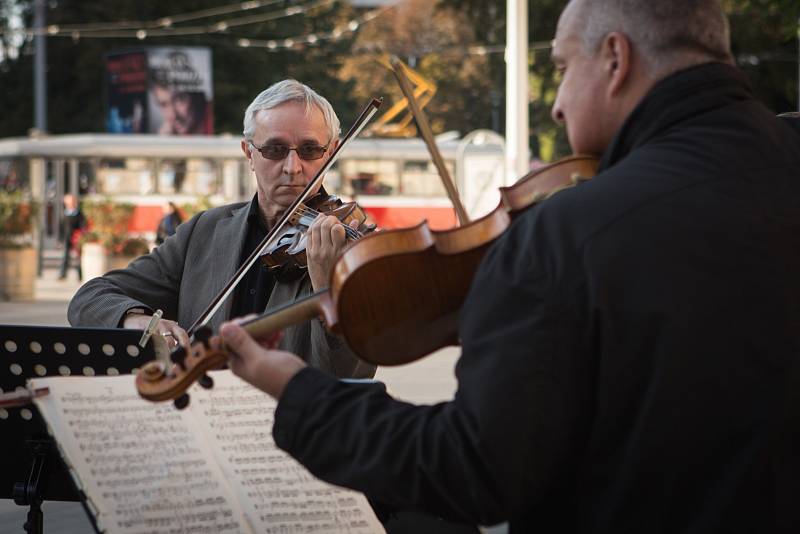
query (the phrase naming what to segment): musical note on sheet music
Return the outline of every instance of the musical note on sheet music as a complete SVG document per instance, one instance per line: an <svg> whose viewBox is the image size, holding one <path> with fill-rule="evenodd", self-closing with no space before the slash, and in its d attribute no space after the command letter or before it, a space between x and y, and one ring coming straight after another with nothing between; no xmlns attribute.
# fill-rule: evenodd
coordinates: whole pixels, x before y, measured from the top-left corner
<svg viewBox="0 0 800 534"><path fill-rule="evenodd" d="M291 457L275 447L271 434L274 418L275 403L264 394L227 372L214 373L215 386L213 390L203 390L192 394L192 402L206 431L218 444L212 448L219 453L218 461L241 501L245 510L256 510L256 516L249 518L258 532L288 533L297 532L345 532L355 534L370 534L383 531L363 495L327 484L317 479Z"/></svg>

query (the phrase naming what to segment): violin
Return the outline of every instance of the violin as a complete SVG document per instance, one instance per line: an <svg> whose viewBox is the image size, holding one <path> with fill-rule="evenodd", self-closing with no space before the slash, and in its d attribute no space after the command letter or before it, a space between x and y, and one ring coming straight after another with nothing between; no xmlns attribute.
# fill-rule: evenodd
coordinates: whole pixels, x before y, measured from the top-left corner
<svg viewBox="0 0 800 534"><path fill-rule="evenodd" d="M350 347L361 359L379 365L398 365L411 362L445 346L458 344L457 323L459 312L478 266L488 248L509 226L515 216L560 190L574 185L596 174L598 159L588 156L573 156L528 174L512 186L500 188L501 200L497 208L485 216L467 225L440 231L431 230L425 221L411 228L389 230L369 235L347 246L331 272L329 288L289 305L243 323L242 327L255 338L265 338L285 327L314 318L321 318L329 331L344 338ZM209 328L196 331L189 348L182 347L172 353L170 361L153 361L144 366L136 378L136 387L142 397L151 401L174 400L178 408L188 405L187 389L195 380L208 387L211 383L206 371L223 367L229 357L220 339L213 339Z"/></svg>
<svg viewBox="0 0 800 534"><path fill-rule="evenodd" d="M367 223L367 214L354 202L344 202L335 195L329 195L323 190L306 202L300 204L294 213L288 219L289 224L273 245L264 252L259 259L272 271L281 270L285 272L307 269L306 243L307 245L306 233L310 226L320 213L337 217L345 230L347 241L354 241L375 230L376 225Z"/></svg>

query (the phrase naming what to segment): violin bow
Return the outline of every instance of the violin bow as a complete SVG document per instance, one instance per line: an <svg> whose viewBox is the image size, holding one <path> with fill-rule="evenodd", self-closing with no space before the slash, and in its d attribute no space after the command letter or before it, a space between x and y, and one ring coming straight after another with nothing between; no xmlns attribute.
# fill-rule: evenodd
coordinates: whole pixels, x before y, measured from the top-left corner
<svg viewBox="0 0 800 534"><path fill-rule="evenodd" d="M426 116L418 104L409 80L405 73L405 64L395 56L390 56L389 64L407 101L418 127L419 132L427 147L448 195L455 210L461 226L471 223L470 219L460 199L459 194L438 149Z"/></svg>
<svg viewBox="0 0 800 534"><path fill-rule="evenodd" d="M193 336L197 329L206 324L222 305L246 274L250 268L266 250L272 246L293 214L298 208L311 194L322 181L326 173L337 160L343 148L360 133L367 123L375 114L383 102L383 98L373 98L367 105L334 150L331 155L314 177L290 206L268 234L254 250L236 272L233 277L214 298L203 313L196 319L187 332L189 336Z"/></svg>

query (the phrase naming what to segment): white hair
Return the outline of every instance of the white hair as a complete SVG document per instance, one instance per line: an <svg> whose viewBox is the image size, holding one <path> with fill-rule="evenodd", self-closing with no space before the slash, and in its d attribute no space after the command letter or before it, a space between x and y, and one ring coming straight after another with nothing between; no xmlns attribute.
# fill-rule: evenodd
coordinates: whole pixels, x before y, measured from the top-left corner
<svg viewBox="0 0 800 534"><path fill-rule="evenodd" d="M605 37L612 32L624 33L639 52L649 70L655 75L664 75L693 63L709 61L733 62L730 46L730 39L728 22L719 0L573 0L577 5L578 28L581 32L584 50L590 53L596 52Z"/></svg>
<svg viewBox="0 0 800 534"><path fill-rule="evenodd" d="M259 111L272 109L288 102L304 102L306 107L306 113L310 113L313 106L320 110L330 134L329 140L337 139L340 132L340 123L330 102L306 85L292 79L286 79L272 85L260 93L250 104L245 111L243 125L243 135L245 139L251 140L256 128L255 119Z"/></svg>

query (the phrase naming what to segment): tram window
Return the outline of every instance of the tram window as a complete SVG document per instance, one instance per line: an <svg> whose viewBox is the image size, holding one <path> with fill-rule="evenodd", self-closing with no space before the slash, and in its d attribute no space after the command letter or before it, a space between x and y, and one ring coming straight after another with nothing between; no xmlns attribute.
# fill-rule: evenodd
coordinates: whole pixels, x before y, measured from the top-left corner
<svg viewBox="0 0 800 534"><path fill-rule="evenodd" d="M404 195L434 197L445 196L446 192L434 164L430 161L407 160L403 162L402 185L402 190ZM451 161L446 161L445 165L451 178L455 179L454 166Z"/></svg>
<svg viewBox="0 0 800 534"><path fill-rule="evenodd" d="M186 172L185 160L161 160L157 173L158 189L159 194L173 194L181 190Z"/></svg>
<svg viewBox="0 0 800 534"><path fill-rule="evenodd" d="M79 161L78 174L78 183L79 193L81 196L95 193L97 192L97 188L95 172L95 166L91 161Z"/></svg>
<svg viewBox="0 0 800 534"><path fill-rule="evenodd" d="M97 173L97 188L99 194L151 194L155 189L153 167L153 160L143 158L126 158L124 159L104 159L99 162Z"/></svg>
<svg viewBox="0 0 800 534"><path fill-rule="evenodd" d="M343 187L341 175L337 162L326 174L324 180L324 188L330 193L335 194L339 194L343 193L342 188Z"/></svg>
<svg viewBox="0 0 800 534"><path fill-rule="evenodd" d="M160 164L158 172L158 193L163 194L173 194L210 195L216 194L220 191L221 185L220 171L214 161L208 159L191 158L183 160L163 160Z"/></svg>
<svg viewBox="0 0 800 534"><path fill-rule="evenodd" d="M386 195L397 194L400 190L400 178L398 170L398 162L394 160L349 160L342 162L341 171L353 194L370 195Z"/></svg>

